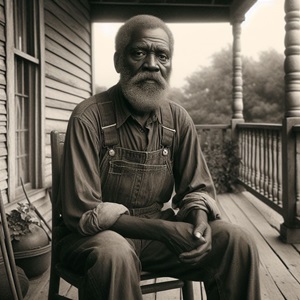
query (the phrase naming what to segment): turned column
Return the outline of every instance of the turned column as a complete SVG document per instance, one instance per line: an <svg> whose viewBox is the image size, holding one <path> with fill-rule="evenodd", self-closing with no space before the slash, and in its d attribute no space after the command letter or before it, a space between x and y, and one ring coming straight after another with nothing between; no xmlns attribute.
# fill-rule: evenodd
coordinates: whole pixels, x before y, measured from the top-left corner
<svg viewBox="0 0 300 300"><path fill-rule="evenodd" d="M243 89L242 66L241 42L241 24L244 20L244 16L243 18L235 18L232 23L233 43L232 52L233 58L232 62L233 66L232 87L232 118L231 122L232 128L232 139L236 139L237 135L236 128L236 124L244 122L243 111Z"/></svg>
<svg viewBox="0 0 300 300"><path fill-rule="evenodd" d="M284 222L281 226L280 232L283 239L289 243L300 243L300 222L297 218L296 207L298 206L296 194L296 177L296 135L293 131L293 126L300 124L300 0L285 0L285 19L286 23L285 30L285 61L284 65L285 75L285 112L283 120L282 143L282 167L283 189L283 212Z"/></svg>

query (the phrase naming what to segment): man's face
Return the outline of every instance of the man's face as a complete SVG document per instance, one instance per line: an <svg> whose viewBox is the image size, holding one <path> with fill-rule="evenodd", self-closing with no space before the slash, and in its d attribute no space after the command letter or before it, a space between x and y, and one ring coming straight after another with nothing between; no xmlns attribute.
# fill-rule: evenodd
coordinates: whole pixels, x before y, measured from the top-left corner
<svg viewBox="0 0 300 300"><path fill-rule="evenodd" d="M120 81L124 94L132 108L138 113L146 113L150 112L159 106L162 101L164 101L169 87L169 80L171 72L171 56L169 44L169 39L167 33L163 30L159 28L153 29L147 29L139 28L133 34L123 54L119 60Z"/></svg>

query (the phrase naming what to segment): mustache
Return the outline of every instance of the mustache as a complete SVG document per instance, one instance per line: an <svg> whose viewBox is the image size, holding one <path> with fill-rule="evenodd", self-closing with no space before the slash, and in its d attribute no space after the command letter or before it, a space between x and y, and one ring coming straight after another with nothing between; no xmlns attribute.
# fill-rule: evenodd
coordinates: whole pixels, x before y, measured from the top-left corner
<svg viewBox="0 0 300 300"><path fill-rule="evenodd" d="M152 80L159 84L160 86L165 87L166 87L167 83L167 81L160 75L159 74L145 71L146 72L141 72L136 74L135 76L131 78L131 83L136 84L142 83L147 80Z"/></svg>

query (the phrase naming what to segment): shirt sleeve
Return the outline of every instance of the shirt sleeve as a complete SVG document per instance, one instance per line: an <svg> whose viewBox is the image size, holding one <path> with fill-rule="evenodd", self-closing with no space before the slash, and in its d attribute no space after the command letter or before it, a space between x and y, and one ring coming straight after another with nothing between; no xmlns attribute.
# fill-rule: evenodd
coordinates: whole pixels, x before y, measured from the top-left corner
<svg viewBox="0 0 300 300"><path fill-rule="evenodd" d="M64 148L64 155L61 173L60 188L60 199L63 219L65 224L70 230L78 232L83 235L92 235L108 228L123 214L128 213L127 208L120 204L102 201L101 184L101 180L99 170L100 163L99 159L101 146L100 135L89 123L75 116L71 116L67 130Z"/></svg>
<svg viewBox="0 0 300 300"><path fill-rule="evenodd" d="M216 201L216 194L213 182L201 149L197 132L192 120L186 111L181 109L179 116L175 118L180 126L177 126L176 145L175 144L176 149L174 155L174 167L175 189L175 195L172 200L173 208L180 208L176 218L183 221L192 209L200 209L207 212L209 221L210 220L220 219L220 213Z"/></svg>

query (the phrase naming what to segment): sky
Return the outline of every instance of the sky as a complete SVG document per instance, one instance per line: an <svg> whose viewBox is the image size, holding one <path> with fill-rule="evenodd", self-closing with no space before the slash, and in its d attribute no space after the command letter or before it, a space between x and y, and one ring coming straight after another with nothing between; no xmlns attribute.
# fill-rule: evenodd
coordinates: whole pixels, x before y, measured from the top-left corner
<svg viewBox="0 0 300 300"><path fill-rule="evenodd" d="M226 23L178 24L168 24L174 35L175 43L175 50L173 60L173 70L170 83L172 87L182 88L186 83L186 78L203 66L209 65L212 54L232 44L232 26ZM242 32L241 36L242 48L242 55L257 58L260 52L274 49L281 53L284 51L284 0L257 0L256 4L249 10L242 25ZM97 85L102 86L109 87L115 84L119 78L119 74L116 73L113 65L114 43L114 37L121 23L95 23L93 29L94 47L95 81Z"/></svg>

